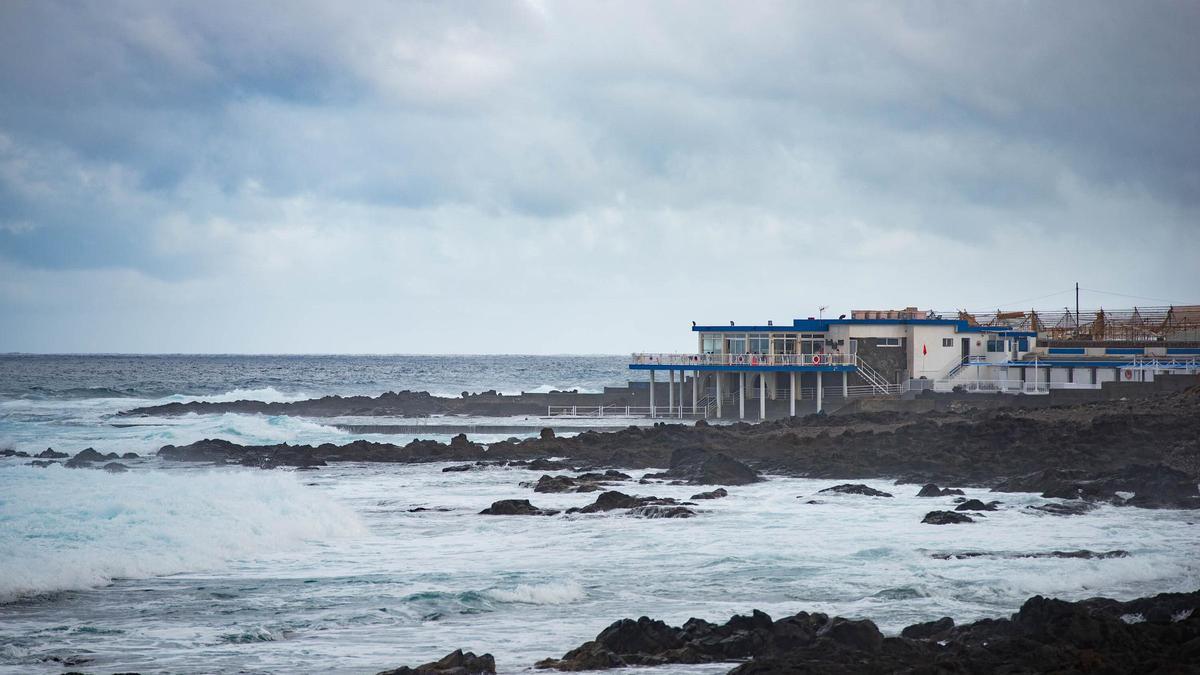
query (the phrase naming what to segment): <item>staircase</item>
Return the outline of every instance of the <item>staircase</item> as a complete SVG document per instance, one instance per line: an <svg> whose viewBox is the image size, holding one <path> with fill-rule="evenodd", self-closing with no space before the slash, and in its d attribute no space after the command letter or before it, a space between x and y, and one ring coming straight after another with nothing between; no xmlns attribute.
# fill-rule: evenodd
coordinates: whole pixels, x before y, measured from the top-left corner
<svg viewBox="0 0 1200 675"><path fill-rule="evenodd" d="M890 395L895 388L879 373L859 357L856 356L857 368L859 373L868 383L872 388L873 391L877 391L883 395Z"/></svg>

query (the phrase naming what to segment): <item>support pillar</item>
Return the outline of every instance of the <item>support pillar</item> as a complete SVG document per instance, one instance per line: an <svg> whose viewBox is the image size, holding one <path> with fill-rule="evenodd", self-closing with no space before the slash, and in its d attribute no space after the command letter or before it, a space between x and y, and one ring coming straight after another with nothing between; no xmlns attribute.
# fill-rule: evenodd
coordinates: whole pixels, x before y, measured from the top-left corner
<svg viewBox="0 0 1200 675"><path fill-rule="evenodd" d="M684 390L686 375L686 371L681 370L679 376L679 398L678 417L682 419L684 412L684 407L685 403Z"/></svg>
<svg viewBox="0 0 1200 675"><path fill-rule="evenodd" d="M816 374L817 378L816 391L816 409L818 413L822 411L823 407L823 392L822 387L823 373L819 371Z"/></svg>
<svg viewBox="0 0 1200 675"><path fill-rule="evenodd" d="M745 419L745 404L746 394L745 371L739 373L739 419Z"/></svg>
<svg viewBox="0 0 1200 675"><path fill-rule="evenodd" d="M760 402L760 420L766 420L766 414L767 389L766 384L766 372L759 372L760 382L759 396Z"/></svg>
<svg viewBox="0 0 1200 675"><path fill-rule="evenodd" d="M674 406L675 382L675 374L673 369L668 370L669 377L668 388L668 406L667 415L668 417L673 414Z"/></svg>
<svg viewBox="0 0 1200 675"><path fill-rule="evenodd" d="M798 393L797 386L797 376L796 371L791 371L790 374L789 412L792 417L796 417L796 402Z"/></svg>
<svg viewBox="0 0 1200 675"><path fill-rule="evenodd" d="M650 390L649 403L650 417L655 418L655 395L656 381L654 369L649 371L650 377Z"/></svg>
<svg viewBox="0 0 1200 675"><path fill-rule="evenodd" d="M843 399L848 399L848 374L845 370L842 373L842 393Z"/></svg>
<svg viewBox="0 0 1200 675"><path fill-rule="evenodd" d="M716 411L718 420L723 417L723 399L722 384L723 374L719 371L714 373L715 377L716 405Z"/></svg>
<svg viewBox="0 0 1200 675"><path fill-rule="evenodd" d="M696 408L698 404L699 396L698 398L700 371L693 371L692 390L692 410L695 415L696 411Z"/></svg>

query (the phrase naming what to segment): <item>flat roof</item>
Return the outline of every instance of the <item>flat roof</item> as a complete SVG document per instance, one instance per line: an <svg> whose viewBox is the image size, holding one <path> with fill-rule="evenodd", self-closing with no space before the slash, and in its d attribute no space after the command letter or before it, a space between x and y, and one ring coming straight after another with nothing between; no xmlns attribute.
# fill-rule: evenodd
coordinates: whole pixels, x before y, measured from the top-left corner
<svg viewBox="0 0 1200 675"><path fill-rule="evenodd" d="M904 325L953 326L958 333L998 333L1006 336L1025 337L1036 337L1036 331L1020 331L1001 326L971 326L966 321L958 319L795 319L791 326L783 325L733 325L729 326L709 325L702 326L698 325L692 327L693 332L828 332L831 325Z"/></svg>

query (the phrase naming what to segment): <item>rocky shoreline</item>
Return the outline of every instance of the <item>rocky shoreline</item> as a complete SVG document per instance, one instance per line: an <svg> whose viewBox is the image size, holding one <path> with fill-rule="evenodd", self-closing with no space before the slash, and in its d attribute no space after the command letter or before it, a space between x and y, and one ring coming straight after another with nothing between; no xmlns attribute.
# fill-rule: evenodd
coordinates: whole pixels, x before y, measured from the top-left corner
<svg viewBox="0 0 1200 675"><path fill-rule="evenodd" d="M884 636L873 621L802 612L776 620L761 611L733 617L721 625L693 617L678 628L648 617L617 620L592 639L558 657L537 661L535 668L571 672L678 664L737 663L728 675L824 673L842 674L873 673L1200 673L1200 591L1185 593L1166 593L1125 602L1100 597L1074 602L1036 596L1028 599L1010 618L984 619L959 626L949 617L908 626L897 636ZM495 673L494 658L457 651L437 662L383 672L379 675L474 675Z"/></svg>
<svg viewBox="0 0 1200 675"><path fill-rule="evenodd" d="M347 444L246 446L214 438L182 446L164 446L158 453L164 460L269 467L312 467L334 462L435 462L526 463L554 459L576 467L624 469L672 468L655 478L691 480L682 465L701 457L712 467L729 460L719 472L695 484L735 485L749 476L736 466L747 465L752 472L815 478L887 478L906 483L985 487L1004 492L1041 492L1047 497L1153 508L1200 508L1200 386L1182 392L1130 402L1116 401L1030 409L972 410L956 413L862 413L840 416L813 415L758 424L710 425L700 421L691 426L666 424L560 437L547 429L537 438L504 441L485 446L460 435L447 444L422 439L403 445L358 440Z"/></svg>

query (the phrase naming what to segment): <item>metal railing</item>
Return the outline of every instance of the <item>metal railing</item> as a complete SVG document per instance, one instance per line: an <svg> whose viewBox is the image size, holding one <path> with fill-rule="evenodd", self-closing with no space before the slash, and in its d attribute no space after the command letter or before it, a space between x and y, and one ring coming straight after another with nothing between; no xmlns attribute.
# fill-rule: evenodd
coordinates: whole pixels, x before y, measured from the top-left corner
<svg viewBox="0 0 1200 675"><path fill-rule="evenodd" d="M865 362L857 358L857 372L872 386L881 394L888 395L892 393L890 390L891 384L880 374Z"/></svg>
<svg viewBox="0 0 1200 675"><path fill-rule="evenodd" d="M710 416L710 411L715 406L715 402L706 404L703 400L696 405L674 406L637 406L615 405L593 406L552 405L547 408L547 417L592 418L705 418Z"/></svg>
<svg viewBox="0 0 1200 675"><path fill-rule="evenodd" d="M752 367L775 366L824 366L831 365L856 366L861 362L853 354L841 353L795 354L674 354L634 353L631 361L638 365L659 365L680 366L685 370L691 366L747 366Z"/></svg>

